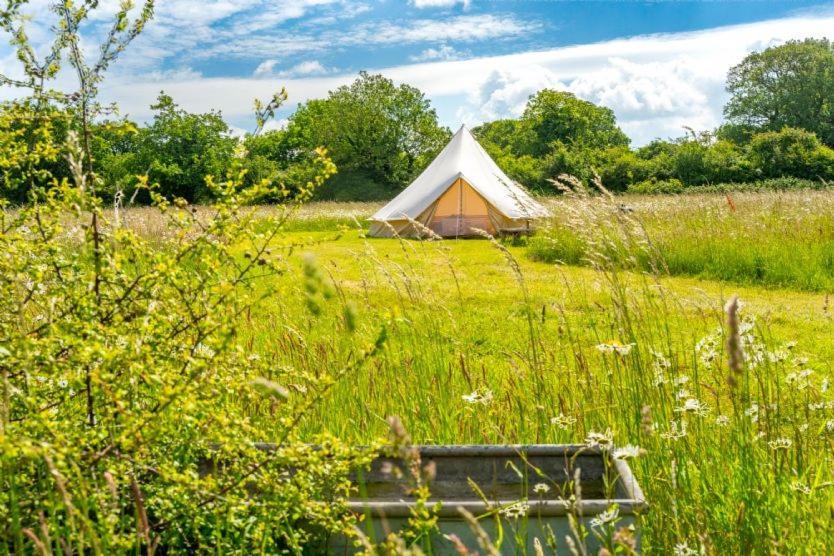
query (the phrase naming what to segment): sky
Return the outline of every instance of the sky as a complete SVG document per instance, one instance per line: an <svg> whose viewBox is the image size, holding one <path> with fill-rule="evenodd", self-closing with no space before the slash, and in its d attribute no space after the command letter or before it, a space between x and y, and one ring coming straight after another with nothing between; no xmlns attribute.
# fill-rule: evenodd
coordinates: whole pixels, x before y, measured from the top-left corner
<svg viewBox="0 0 834 556"><path fill-rule="evenodd" d="M122 113L142 122L151 116L150 105L162 89L189 111L219 110L237 132L253 129L252 102L255 97L266 99L283 86L290 98L272 126L281 126L299 102L326 96L328 91L353 80L361 69L384 74L398 83L408 83L425 91L443 124L451 128L520 115L528 96L545 87L564 90L613 110L621 127L636 145L684 134L685 127L701 130L719 126L727 96L724 87L727 70L752 51L804 37L834 37L834 3L797 1L694 1L423 0L158 0L154 19L113 68L102 87L102 99L118 103ZM45 49L51 23L47 0L31 0L28 30L35 45ZM92 53L119 1L107 0L86 30L84 48ZM0 71L11 76L20 74L13 52L5 43L0 49ZM72 78L64 73L58 81L70 88ZM13 91L1 91L2 99L15 95Z"/></svg>

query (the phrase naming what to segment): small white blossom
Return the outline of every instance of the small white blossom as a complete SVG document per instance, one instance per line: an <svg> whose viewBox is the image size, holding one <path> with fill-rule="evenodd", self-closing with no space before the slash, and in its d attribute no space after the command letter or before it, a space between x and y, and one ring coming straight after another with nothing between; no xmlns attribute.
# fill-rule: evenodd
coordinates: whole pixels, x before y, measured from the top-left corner
<svg viewBox="0 0 834 556"><path fill-rule="evenodd" d="M811 493L811 488L805 484L800 481L796 480L790 484L790 488L795 491L803 494L807 495Z"/></svg>
<svg viewBox="0 0 834 556"><path fill-rule="evenodd" d="M617 519L619 515L619 511L616 506L612 506L612 507L605 511L599 514L595 517L591 519L590 524L592 527L599 528L605 525L613 522Z"/></svg>
<svg viewBox="0 0 834 556"><path fill-rule="evenodd" d="M791 439L787 438L780 438L773 440L768 443L771 449L776 450L786 450L790 448L793 443Z"/></svg>
<svg viewBox="0 0 834 556"><path fill-rule="evenodd" d="M599 447L604 449L612 447L613 441L613 434L610 428L603 433L591 431L587 434L585 442L588 447Z"/></svg>
<svg viewBox="0 0 834 556"><path fill-rule="evenodd" d="M690 547L686 542L682 542L676 544L674 548L674 556L698 556L699 552L695 549Z"/></svg>
<svg viewBox="0 0 834 556"><path fill-rule="evenodd" d="M623 460L637 458L644 452L640 447L632 445L625 445L627 446L618 447L613 451L612 456L615 459Z"/></svg>
<svg viewBox="0 0 834 556"><path fill-rule="evenodd" d="M617 342L613 342L609 343L603 343L596 346L599 351L603 353L616 353L617 355L624 356L630 354L635 345L634 343L626 344L621 344Z"/></svg>
<svg viewBox="0 0 834 556"><path fill-rule="evenodd" d="M466 403L473 404L487 405L491 403L494 397L494 395L492 391L488 389L482 390L476 390L469 394L463 395L462 398Z"/></svg>
<svg viewBox="0 0 834 556"><path fill-rule="evenodd" d="M506 518L511 519L517 519L526 516L529 511L529 504L522 502L518 502L500 510L499 513Z"/></svg>
<svg viewBox="0 0 834 556"><path fill-rule="evenodd" d="M550 486L544 483L537 483L533 488L534 493L540 494L544 494L550 491Z"/></svg>
<svg viewBox="0 0 834 556"><path fill-rule="evenodd" d="M690 397L685 400L682 406L675 409L676 412L683 413L688 413L703 416L707 414L709 410L709 408L707 404L698 400L698 399Z"/></svg>
<svg viewBox="0 0 834 556"><path fill-rule="evenodd" d="M576 423L576 419L577 418L560 413L559 415L550 419L550 423L564 430L566 430L570 427Z"/></svg>
<svg viewBox="0 0 834 556"><path fill-rule="evenodd" d="M687 434L687 429L686 422L682 420L680 424L674 421L671 421L669 430L667 432L661 433L661 438L672 440L676 440L685 437Z"/></svg>
<svg viewBox="0 0 834 556"><path fill-rule="evenodd" d="M754 403L749 408L745 410L745 415L749 417L753 423L758 422L759 416L759 408L758 404Z"/></svg>
<svg viewBox="0 0 834 556"><path fill-rule="evenodd" d="M730 421L729 417L725 415L720 415L716 418L715 423L720 426L728 426Z"/></svg>

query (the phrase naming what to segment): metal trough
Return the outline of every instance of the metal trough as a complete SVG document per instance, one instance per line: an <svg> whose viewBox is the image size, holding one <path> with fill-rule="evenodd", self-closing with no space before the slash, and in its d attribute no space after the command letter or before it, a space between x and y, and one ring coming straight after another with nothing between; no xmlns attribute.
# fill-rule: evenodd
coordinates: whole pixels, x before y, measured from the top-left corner
<svg viewBox="0 0 834 556"><path fill-rule="evenodd" d="M492 540L499 537L498 520L503 531L502 554L532 554L536 537L547 551L548 539L556 542L559 553L568 553L567 536L575 540L569 524L569 515L573 514L590 530L592 521L616 504L619 514L616 528L637 524L634 517L648 506L626 462L611 459L607 452L581 445L468 445L464 446L418 446L423 466L433 461L435 477L430 484L432 503L440 502L438 526L441 532L430 540L431 552L438 555L459 554L446 535L455 535L471 550L478 550L476 534L463 518L459 507L480 518L478 523ZM415 502L407 493L407 479L393 476L389 469L404 462L380 457L362 477L356 477L358 496L348 502L352 511L366 516L361 528L371 540L378 541L405 526ZM357 551L353 539L334 537L329 544L330 552L338 554L351 554ZM579 468L582 500L572 506L568 500L573 492L572 481ZM600 540L591 532L584 541L589 554L596 554L600 546ZM499 510L523 502L524 517L515 517ZM482 491L480 496L469 483L470 479Z"/></svg>

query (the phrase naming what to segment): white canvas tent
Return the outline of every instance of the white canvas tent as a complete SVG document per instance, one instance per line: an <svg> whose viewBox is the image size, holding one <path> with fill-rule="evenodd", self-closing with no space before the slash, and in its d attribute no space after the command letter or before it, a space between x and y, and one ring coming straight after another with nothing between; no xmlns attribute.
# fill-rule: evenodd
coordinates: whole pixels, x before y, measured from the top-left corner
<svg viewBox="0 0 834 556"><path fill-rule="evenodd" d="M475 229L485 230L489 233L525 231L531 228L533 220L547 215L547 210L502 171L484 150L465 126L462 126L428 167L403 191L371 217L370 235L378 237L390 237L396 234L403 237L421 237L427 235L411 221L418 222L443 237L462 237L476 235Z"/></svg>

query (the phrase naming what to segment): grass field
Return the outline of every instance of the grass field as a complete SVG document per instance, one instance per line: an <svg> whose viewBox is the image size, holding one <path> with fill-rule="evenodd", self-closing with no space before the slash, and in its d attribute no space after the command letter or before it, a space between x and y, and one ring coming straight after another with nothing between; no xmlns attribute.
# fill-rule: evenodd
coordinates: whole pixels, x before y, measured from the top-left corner
<svg viewBox="0 0 834 556"><path fill-rule="evenodd" d="M833 276L824 262L834 220L832 193L769 194L736 196L732 209L723 195L688 198L616 198L612 207L627 202L631 233L644 226L662 247L658 273L642 272L651 256L613 229L599 231L606 253L594 255L591 236L566 224L566 213L596 202L594 219L613 209L591 199L555 200L556 221L529 242L501 243L484 240L408 241L364 238L363 219L378 205L325 203L306 206L290 220L280 240L285 254L286 275L261 286L278 290L280 300L247 317L244 331L250 350L273 361L274 376L300 398L322 397L301 423L301 437L325 431L359 444L385 436L387 415L398 415L415 441L423 443L583 442L600 434L619 445L637 446L642 455L631 462L652 506L643 520L643 548L650 553L830 552L834 548L832 450L834 435L834 400L828 387L834 348L833 313L826 290ZM736 293L743 302L740 335L746 363L735 376L727 367L724 303ZM362 370L343 376L340 366L353 345L373 342L384 327L387 337L385 351ZM542 261L542 242L559 252L562 237L584 250L567 265ZM767 261L765 274L750 274L748 268L721 265L750 256ZM269 411L263 412L263 440L270 439ZM321 388L322 376L340 376L335 385ZM736 278L721 281L666 274ZM605 227L592 219L587 228Z"/></svg>

